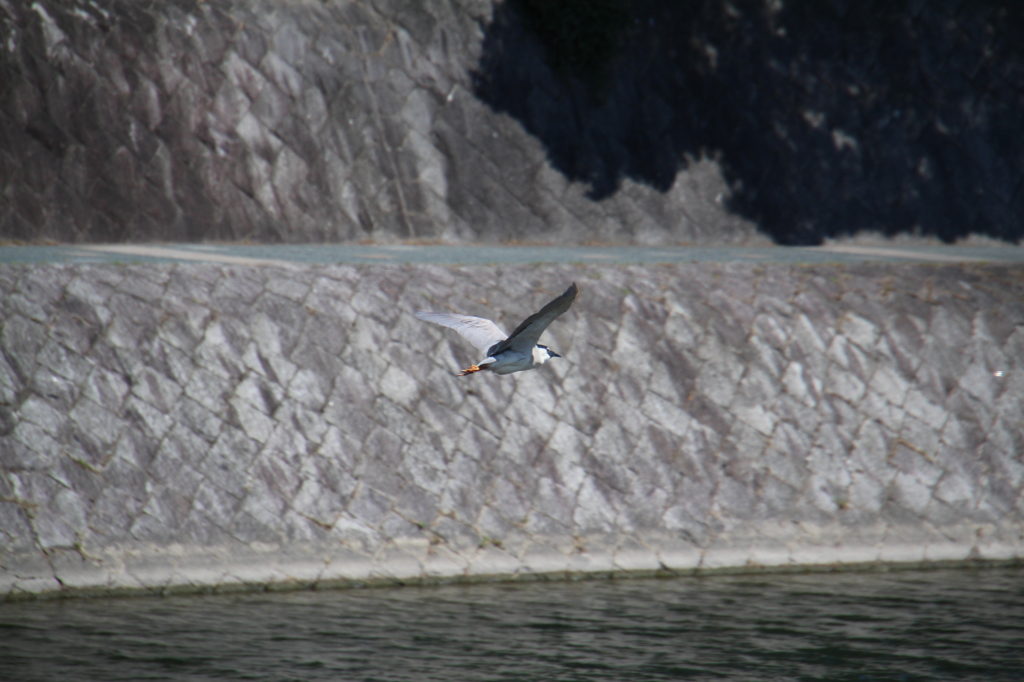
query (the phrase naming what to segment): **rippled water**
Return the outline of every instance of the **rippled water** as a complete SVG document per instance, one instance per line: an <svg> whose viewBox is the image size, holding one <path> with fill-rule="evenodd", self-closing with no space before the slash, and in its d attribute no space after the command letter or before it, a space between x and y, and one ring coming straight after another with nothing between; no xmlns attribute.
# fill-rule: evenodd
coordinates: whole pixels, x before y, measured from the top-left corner
<svg viewBox="0 0 1024 682"><path fill-rule="evenodd" d="M367 589L346 591L35 602L0 604L0 680L472 680L860 680L1024 680L1024 570L987 570L685 578Z"/></svg>

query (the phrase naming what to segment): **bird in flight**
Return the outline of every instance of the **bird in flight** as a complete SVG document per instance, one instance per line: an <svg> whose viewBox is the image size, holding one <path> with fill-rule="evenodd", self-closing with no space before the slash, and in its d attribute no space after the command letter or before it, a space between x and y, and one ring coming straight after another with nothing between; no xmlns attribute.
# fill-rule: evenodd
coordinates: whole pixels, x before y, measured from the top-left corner
<svg viewBox="0 0 1024 682"><path fill-rule="evenodd" d="M453 329L477 348L486 353L486 358L464 370L457 376L464 376L486 369L500 375L534 369L541 366L549 359L561 356L538 342L540 336L551 323L570 308L580 291L575 281L566 291L525 320L508 337L492 320L466 315L420 311L415 312L417 318Z"/></svg>

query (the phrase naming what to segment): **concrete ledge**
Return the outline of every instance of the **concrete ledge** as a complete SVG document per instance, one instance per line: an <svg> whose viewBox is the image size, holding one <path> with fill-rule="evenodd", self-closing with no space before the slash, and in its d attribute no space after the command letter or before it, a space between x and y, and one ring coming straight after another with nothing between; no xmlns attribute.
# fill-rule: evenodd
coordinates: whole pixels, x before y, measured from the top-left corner
<svg viewBox="0 0 1024 682"><path fill-rule="evenodd" d="M334 547L266 547L259 551L241 551L237 548L150 547L148 551L110 552L87 558L71 552L58 552L45 560L5 566L0 575L0 593L8 600L50 598L346 588L378 585L637 577L775 572L808 572L862 570L898 570L907 568L1004 565L1024 562L1024 546L1019 542L987 541L974 544L953 541L931 544L880 544L854 537L839 545L815 546L812 538L793 536L793 547L761 546L734 541L734 547L672 547L672 540L661 537L644 538L643 545L621 550L576 551L555 546L559 543L531 544L511 552L491 546L469 553L456 553L444 547L405 544L387 549L376 558ZM1011 536L1024 537L1024 524L1013 527L974 529L980 538L996 531ZM576 546L587 543L587 539L577 539ZM841 536L843 529L828 529Z"/></svg>

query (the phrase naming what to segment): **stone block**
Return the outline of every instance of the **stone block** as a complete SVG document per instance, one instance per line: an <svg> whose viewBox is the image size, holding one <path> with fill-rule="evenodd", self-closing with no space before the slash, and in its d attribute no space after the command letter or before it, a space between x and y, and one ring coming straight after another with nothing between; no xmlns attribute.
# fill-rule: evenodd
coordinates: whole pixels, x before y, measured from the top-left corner
<svg viewBox="0 0 1024 682"><path fill-rule="evenodd" d="M265 443L270 437L273 432L275 425L274 421L263 411L237 394L228 401L231 408L228 419L231 423L240 427L250 439L260 444Z"/></svg>
<svg viewBox="0 0 1024 682"><path fill-rule="evenodd" d="M906 399L903 406L907 413L937 431L941 431L949 415L941 406L934 403L920 391L912 389L907 394Z"/></svg>
<svg viewBox="0 0 1024 682"><path fill-rule="evenodd" d="M318 586L328 588L338 585L343 586L369 579L373 575L374 563L372 557L358 552L337 547L332 547L321 552L324 557L324 566L318 577Z"/></svg>
<svg viewBox="0 0 1024 682"><path fill-rule="evenodd" d="M16 557L4 556L0 559L0 594L5 599L31 599L56 593L61 590L61 584L53 574L53 570L49 562L40 555L25 555Z"/></svg>
<svg viewBox="0 0 1024 682"><path fill-rule="evenodd" d="M987 405L991 405L994 401L997 388L997 381L992 372L985 367L978 364L971 364L961 376L959 382L960 387L976 399Z"/></svg>

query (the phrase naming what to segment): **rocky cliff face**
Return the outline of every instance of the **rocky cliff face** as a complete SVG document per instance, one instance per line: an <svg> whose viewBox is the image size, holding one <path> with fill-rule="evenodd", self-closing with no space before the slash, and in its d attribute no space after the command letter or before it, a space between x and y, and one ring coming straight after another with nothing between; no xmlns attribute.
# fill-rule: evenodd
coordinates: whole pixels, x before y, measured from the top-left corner
<svg viewBox="0 0 1024 682"><path fill-rule="evenodd" d="M1000 3L780 3L757 1L550 3L551 7L627 7L628 12L579 16L572 11L526 14L545 3L480 0L334 0L4 1L0 13L0 238L38 241L251 240L265 242L430 240L727 244L767 237L783 243L808 243L865 230L933 235L950 241L973 233L1017 241L1024 218L1019 108L1024 60L1019 48L1024 22Z"/></svg>
<svg viewBox="0 0 1024 682"><path fill-rule="evenodd" d="M669 193L631 183L619 196L598 204L586 196L586 185L565 179L546 162L544 148L509 117L494 112L473 93L472 75L493 7L489 1L441 0L421 3L277 0L188 2L0 2L0 22L7 37L0 49L0 184L0 238L81 242L169 240L252 240L264 242L310 242L349 240L540 241L571 242L595 240L647 243L713 240L727 243L751 238L752 226L725 214L720 202L729 192L715 163L703 161Z"/></svg>
<svg viewBox="0 0 1024 682"><path fill-rule="evenodd" d="M656 571L1019 557L1024 553L1024 281L1014 267L703 265L680 267L243 267L169 265L5 267L0 272L0 592L13 596L65 590L164 589L538 575L571 572ZM493 316L508 329L575 279L582 286L579 301L544 339L565 357L518 375L453 377L459 368L478 359L460 338L411 316L419 308Z"/></svg>

